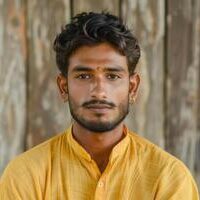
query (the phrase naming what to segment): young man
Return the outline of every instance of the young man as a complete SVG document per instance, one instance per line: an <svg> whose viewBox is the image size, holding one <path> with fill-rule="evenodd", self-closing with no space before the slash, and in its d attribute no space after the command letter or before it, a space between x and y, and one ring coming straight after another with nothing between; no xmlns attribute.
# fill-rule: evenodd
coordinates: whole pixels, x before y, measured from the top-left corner
<svg viewBox="0 0 200 200"><path fill-rule="evenodd" d="M172 199L183 200L198 200L198 194L196 185L190 173L183 163L143 138L128 130L124 124L124 119L128 113L129 106L136 98L141 77L134 71L140 56L140 49L136 39L119 18L106 13L82 13L73 18L70 24L68 24L56 38L54 44L56 55L57 64L61 72L57 78L58 87L64 101L68 101L71 113L74 120L72 126L63 133L41 144L19 156L8 165L1 179L0 186L0 199L60 199L82 200L95 199L124 199L151 200L149 199L164 200Z"/></svg>

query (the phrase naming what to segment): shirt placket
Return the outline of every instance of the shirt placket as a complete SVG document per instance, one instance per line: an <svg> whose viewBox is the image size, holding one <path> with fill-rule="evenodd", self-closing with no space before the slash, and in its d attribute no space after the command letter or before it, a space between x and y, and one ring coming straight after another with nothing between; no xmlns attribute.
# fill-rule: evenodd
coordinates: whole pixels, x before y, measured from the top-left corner
<svg viewBox="0 0 200 200"><path fill-rule="evenodd" d="M106 176L102 176L104 177L101 177L97 183L95 194L95 198L93 199L98 200L105 200L106 198L105 191L106 193Z"/></svg>

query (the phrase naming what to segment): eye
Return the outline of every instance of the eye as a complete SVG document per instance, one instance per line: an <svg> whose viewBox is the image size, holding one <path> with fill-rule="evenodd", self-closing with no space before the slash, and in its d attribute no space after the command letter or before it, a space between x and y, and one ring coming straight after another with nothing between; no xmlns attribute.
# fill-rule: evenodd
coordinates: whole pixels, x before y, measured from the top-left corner
<svg viewBox="0 0 200 200"><path fill-rule="evenodd" d="M78 79L90 79L91 77L91 75L89 74L80 74L75 77Z"/></svg>
<svg viewBox="0 0 200 200"><path fill-rule="evenodd" d="M106 77L110 80L115 80L120 79L120 76L115 74L107 74L107 76Z"/></svg>

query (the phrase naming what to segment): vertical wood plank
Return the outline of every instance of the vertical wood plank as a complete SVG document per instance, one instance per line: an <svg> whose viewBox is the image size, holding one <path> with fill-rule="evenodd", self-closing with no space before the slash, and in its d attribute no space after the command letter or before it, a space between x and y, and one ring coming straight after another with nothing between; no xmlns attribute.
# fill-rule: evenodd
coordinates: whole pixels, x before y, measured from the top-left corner
<svg viewBox="0 0 200 200"><path fill-rule="evenodd" d="M200 148L200 70L199 71L199 76L198 93L198 108L197 115L198 113L197 120L197 139L196 143L195 160L195 171L196 179L198 184L198 188L200 191L200 160L199 162L200 158L200 154L199 156ZM200 57L200 42L199 40L199 44L197 44L199 48L199 52L196 54L199 54L199 59ZM200 37L200 26L199 27L199 39ZM199 19L199 23L200 25L200 20ZM200 64L199 63L199 67L200 69Z"/></svg>
<svg viewBox="0 0 200 200"><path fill-rule="evenodd" d="M46 0L40 1L36 0L28 1L27 14L28 23L27 21L28 37L28 107L28 125L27 148L29 148L45 140L49 137L56 133L58 133L66 128L70 122L70 115L66 104L63 103L59 95L56 83L56 76L58 72L55 61L55 54L52 49L54 40L56 33L60 32L61 25L65 25L69 21L70 13L70 7L69 0L62 0L50 1Z"/></svg>
<svg viewBox="0 0 200 200"><path fill-rule="evenodd" d="M139 41L142 51L141 58L140 62L136 71L138 71L141 76L141 82L138 97L134 106L131 108L129 116L127 120L127 125L138 133L144 136L160 146L164 147L164 126L163 128L164 121L163 104L164 96L163 98L164 76L164 46L165 6L164 1L160 0L159 1L151 0L148 1L144 0L122 0L121 11L121 15L127 23L129 27L133 29L133 33L135 34Z"/></svg>
<svg viewBox="0 0 200 200"><path fill-rule="evenodd" d="M200 178L200 156L199 151L200 137L200 133L198 129L199 119L198 105L199 101L199 92L200 82L199 83L200 66L200 4L199 0L168 0L168 12L167 17L168 21L167 30L167 84L167 108L166 147L168 151L182 159L190 168L196 178Z"/></svg>
<svg viewBox="0 0 200 200"><path fill-rule="evenodd" d="M200 148L200 69L199 70L199 76L198 93L198 108L197 115L198 113L197 120L197 139L196 143L195 160L195 169L196 179L198 184L198 188L200 191L200 163L199 159L200 160L199 156ZM199 59L200 57L200 40L198 45L197 43L199 50L199 52L198 51L197 55L199 54ZM198 28L197 34L199 34L199 39L200 37L200 25L199 26L199 30ZM199 19L199 24L200 24L200 20ZM199 69L200 67L200 65L199 63ZM200 17L200 12L199 15Z"/></svg>
<svg viewBox="0 0 200 200"><path fill-rule="evenodd" d="M111 12L113 14L119 15L119 0L109 0L111 1L103 0L83 0L85 1L79 0L73 0L73 13L74 15L81 12L89 12L87 11L99 12L103 11L103 10Z"/></svg>
<svg viewBox="0 0 200 200"><path fill-rule="evenodd" d="M26 122L26 54L26 45L25 22L25 5L23 0L10 0L8 1L4 0L0 2L0 92L1 90L0 97L0 174L10 159L14 157L17 154L23 151L24 147L24 141Z"/></svg>

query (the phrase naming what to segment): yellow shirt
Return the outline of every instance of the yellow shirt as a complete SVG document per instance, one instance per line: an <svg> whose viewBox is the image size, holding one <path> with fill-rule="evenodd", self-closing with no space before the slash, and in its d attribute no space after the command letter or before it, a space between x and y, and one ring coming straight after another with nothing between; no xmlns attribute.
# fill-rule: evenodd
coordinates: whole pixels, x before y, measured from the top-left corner
<svg viewBox="0 0 200 200"><path fill-rule="evenodd" d="M171 200L175 199L180 200L195 200L199 199L196 185L191 175L182 162L159 148L145 139L129 131L125 127L125 132L126 136L114 147L110 156L108 165L103 173L101 174L95 162L91 158L89 154L75 141L70 128L65 132L35 147L19 156L9 164L0 180L0 200L16 200L20 199L27 200L38 200L42 199L51 200L89 200L93 199L98 200L153 200Z"/></svg>

